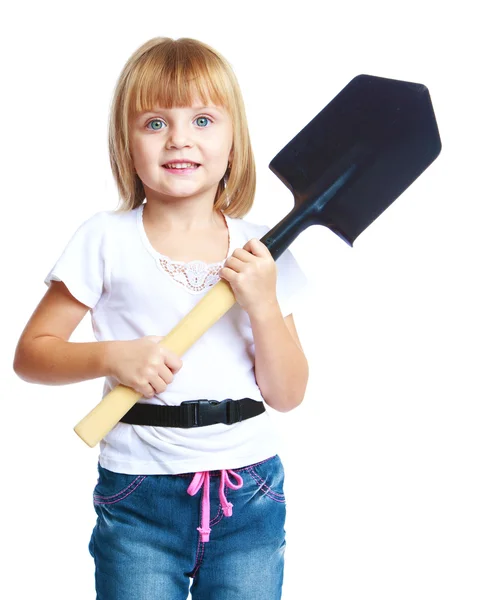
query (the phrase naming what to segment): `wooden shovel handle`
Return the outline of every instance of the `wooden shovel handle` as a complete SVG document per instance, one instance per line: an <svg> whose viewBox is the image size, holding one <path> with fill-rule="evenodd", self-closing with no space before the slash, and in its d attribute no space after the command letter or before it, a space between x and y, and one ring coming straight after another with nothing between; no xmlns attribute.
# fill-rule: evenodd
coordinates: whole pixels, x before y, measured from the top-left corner
<svg viewBox="0 0 478 600"><path fill-rule="evenodd" d="M217 321L235 304L236 300L228 282L221 280L202 299L179 323L169 334L162 339L160 345L169 349L181 356ZM102 399L100 403L77 424L74 430L87 445L93 447L113 428L128 411L142 396L139 392L123 385L118 385Z"/></svg>

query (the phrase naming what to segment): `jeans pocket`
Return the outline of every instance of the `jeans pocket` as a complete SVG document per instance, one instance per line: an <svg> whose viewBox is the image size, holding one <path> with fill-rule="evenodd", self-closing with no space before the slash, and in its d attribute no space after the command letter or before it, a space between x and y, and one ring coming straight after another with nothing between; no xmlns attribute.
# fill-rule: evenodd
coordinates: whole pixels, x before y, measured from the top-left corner
<svg viewBox="0 0 478 600"><path fill-rule="evenodd" d="M284 471L282 462L277 454L276 455L264 461L247 467L245 471L252 479L259 488L260 492L264 495L278 502L285 503L284 484Z"/></svg>
<svg viewBox="0 0 478 600"><path fill-rule="evenodd" d="M99 475L97 483L94 489L93 496L94 505L109 505L118 503L128 497L136 491L148 476L146 475L133 475L113 472L98 465L98 471Z"/></svg>

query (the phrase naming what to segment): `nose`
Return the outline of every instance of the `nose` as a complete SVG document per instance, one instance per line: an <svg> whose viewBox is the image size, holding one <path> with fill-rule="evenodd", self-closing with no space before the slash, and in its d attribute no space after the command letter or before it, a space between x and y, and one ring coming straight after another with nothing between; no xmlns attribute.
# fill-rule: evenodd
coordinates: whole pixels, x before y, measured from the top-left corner
<svg viewBox="0 0 478 600"><path fill-rule="evenodd" d="M167 145L167 148L178 148L189 147L193 144L191 133L188 129L187 124L182 124L176 123L169 126Z"/></svg>

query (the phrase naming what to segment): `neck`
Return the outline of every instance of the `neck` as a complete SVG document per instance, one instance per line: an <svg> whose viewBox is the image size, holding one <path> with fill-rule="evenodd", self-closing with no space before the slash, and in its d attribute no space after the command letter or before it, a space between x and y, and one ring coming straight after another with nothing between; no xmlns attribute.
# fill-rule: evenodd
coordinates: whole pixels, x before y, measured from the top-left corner
<svg viewBox="0 0 478 600"><path fill-rule="evenodd" d="M206 206L202 202L180 203L171 204L163 202L147 200L143 208L143 221L154 226L155 230L186 232L215 229L219 226L223 226L224 218L210 203Z"/></svg>

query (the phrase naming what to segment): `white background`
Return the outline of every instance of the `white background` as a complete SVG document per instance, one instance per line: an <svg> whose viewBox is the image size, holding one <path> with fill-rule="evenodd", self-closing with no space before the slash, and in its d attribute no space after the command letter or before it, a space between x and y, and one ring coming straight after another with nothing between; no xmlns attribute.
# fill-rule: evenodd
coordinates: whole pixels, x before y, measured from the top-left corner
<svg viewBox="0 0 478 600"><path fill-rule="evenodd" d="M430 90L443 144L442 154L400 198L358 238L352 249L324 227L312 226L290 246L311 282L311 290L294 315L310 365L310 381L304 404L288 414L271 413L283 439L282 459L286 470L287 544L283 599L367 600L477 599L478 538L476 337L476 141L477 137L476 34L467 2L291 2L136 2L21 2L2 8L0 19L2 90L0 98L2 184L2 405L2 545L7 557L0 588L2 598L94 599L93 561L86 549L95 520L91 494L96 480L97 450L86 447L71 429L97 403L103 387L100 379L69 386L27 385L12 372L13 354L22 329L47 288L42 281L77 227L96 211L115 209L117 197L107 158L107 117L113 89L123 64L134 50L153 36L194 37L212 45L231 62L243 91L258 172L257 200L247 219L272 226L293 208L292 195L267 167L271 158L355 76L362 73L422 83ZM73 335L72 341L94 341L88 315Z"/></svg>

